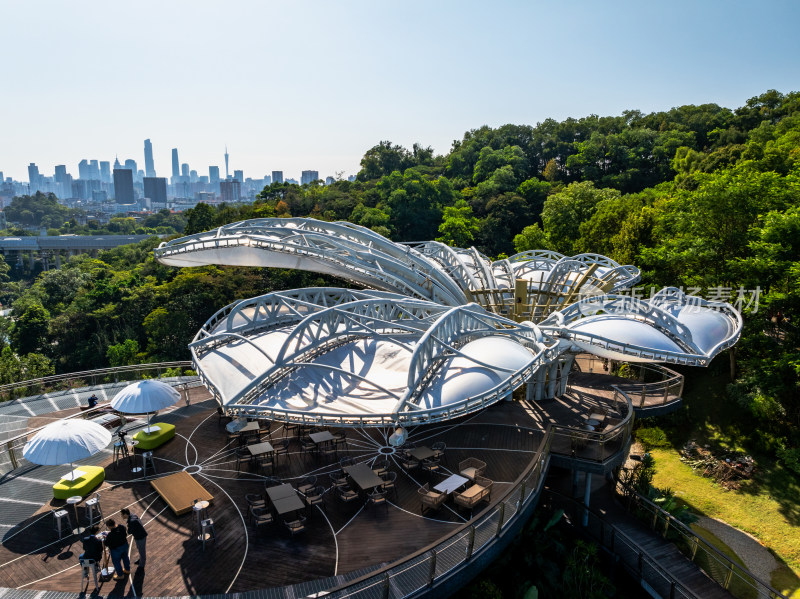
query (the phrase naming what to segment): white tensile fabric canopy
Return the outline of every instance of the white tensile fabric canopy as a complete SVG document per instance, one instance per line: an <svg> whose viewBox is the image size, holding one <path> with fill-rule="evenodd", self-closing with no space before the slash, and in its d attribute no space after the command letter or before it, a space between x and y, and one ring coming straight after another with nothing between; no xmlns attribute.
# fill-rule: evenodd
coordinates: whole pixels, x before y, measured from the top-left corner
<svg viewBox="0 0 800 599"><path fill-rule="evenodd" d="M41 465L61 465L87 458L105 448L111 441L111 433L100 425L86 420L71 419L58 421L48 425L36 434L25 446L23 450L23 457L30 462Z"/></svg>

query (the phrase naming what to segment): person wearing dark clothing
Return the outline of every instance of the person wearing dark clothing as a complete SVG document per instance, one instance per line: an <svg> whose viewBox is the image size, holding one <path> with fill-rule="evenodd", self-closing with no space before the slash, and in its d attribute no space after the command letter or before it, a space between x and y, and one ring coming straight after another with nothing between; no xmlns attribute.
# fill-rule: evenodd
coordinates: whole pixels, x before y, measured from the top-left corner
<svg viewBox="0 0 800 599"><path fill-rule="evenodd" d="M126 507L121 510L121 515L127 519L127 530L128 534L132 535L137 547L139 558L135 562L140 568L144 568L146 563L146 541L147 533L141 521L137 515L130 512Z"/></svg>
<svg viewBox="0 0 800 599"><path fill-rule="evenodd" d="M99 399L98 398L95 394L92 394L88 399L88 403L89 409L91 409L95 407L98 403Z"/></svg>
<svg viewBox="0 0 800 599"><path fill-rule="evenodd" d="M109 519L105 521L109 532L105 542L110 554L115 570L115 580L123 578L124 574L130 573L130 562L128 552L127 531L124 525L117 525L113 519Z"/></svg>
<svg viewBox="0 0 800 599"><path fill-rule="evenodd" d="M91 526L86 531L86 536L82 538L83 553L79 557L79 562L83 570L83 574L84 578L89 579L89 573L93 575L96 591L98 588L97 573L101 563L103 555L103 547L102 542L96 537L98 530L98 526ZM89 560L93 561L94 565L89 564Z"/></svg>
<svg viewBox="0 0 800 599"><path fill-rule="evenodd" d="M98 539L96 537L98 530L96 526L86 530L87 537L86 535L82 540L83 552L79 558L80 560L89 559L99 563L102 559L103 553L103 549L102 542Z"/></svg>

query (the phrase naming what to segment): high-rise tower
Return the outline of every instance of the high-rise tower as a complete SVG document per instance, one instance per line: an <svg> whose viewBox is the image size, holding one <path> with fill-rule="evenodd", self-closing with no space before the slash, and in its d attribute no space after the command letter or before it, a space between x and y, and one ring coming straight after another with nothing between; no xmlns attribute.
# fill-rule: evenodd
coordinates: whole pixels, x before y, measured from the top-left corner
<svg viewBox="0 0 800 599"><path fill-rule="evenodd" d="M227 180L229 177L229 155L227 149L227 145L225 148L225 152L224 156L225 160L226 178Z"/></svg>
<svg viewBox="0 0 800 599"><path fill-rule="evenodd" d="M180 177L180 165L178 157L178 148L174 148L172 151L172 177Z"/></svg>
<svg viewBox="0 0 800 599"><path fill-rule="evenodd" d="M146 139L144 142L145 170L146 177L156 177L156 174L154 166L153 154L152 145L150 139Z"/></svg>

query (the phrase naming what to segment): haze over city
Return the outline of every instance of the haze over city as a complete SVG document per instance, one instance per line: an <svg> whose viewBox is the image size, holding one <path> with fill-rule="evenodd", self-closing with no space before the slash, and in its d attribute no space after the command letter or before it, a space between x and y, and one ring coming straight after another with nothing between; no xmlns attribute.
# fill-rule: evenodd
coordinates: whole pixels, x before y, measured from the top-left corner
<svg viewBox="0 0 800 599"><path fill-rule="evenodd" d="M171 176L171 148L179 148L182 162L207 175L209 165L224 166L225 145L230 151L230 169L258 179L276 169L299 181L301 170L316 169L323 179L338 172L356 174L363 152L384 138L409 147L417 141L443 154L465 131L485 124L526 123L597 114L619 114L623 109L662 110L679 104L713 102L734 108L769 87L786 92L798 86L800 43L794 33L799 9L795 2L772 2L766 5L679 2L667 4L572 2L571 9L542 3L384 3L356 2L238 3L228 7L208 2L138 2L135 6L90 2L9 3L3 7L4 34L0 41L8 92L0 95L0 114L4 116L0 169L6 177L27 181L27 165L34 161L48 177L60 163L73 173L83 158L114 162L115 156L143 163L142 139L152 139L157 175Z"/></svg>

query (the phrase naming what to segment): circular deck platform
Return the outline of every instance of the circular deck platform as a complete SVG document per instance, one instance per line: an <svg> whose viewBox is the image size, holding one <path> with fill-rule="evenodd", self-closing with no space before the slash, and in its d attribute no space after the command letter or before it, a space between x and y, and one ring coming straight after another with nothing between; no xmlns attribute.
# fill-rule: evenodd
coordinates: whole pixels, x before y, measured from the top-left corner
<svg viewBox="0 0 800 599"><path fill-rule="evenodd" d="M192 515L175 516L148 481L136 477L127 461L113 466L109 449L92 461L106 467L106 480L98 490L105 517L116 517L123 506L139 514L148 531L148 563L145 571L134 569L130 580L104 583L102 594L129 595L132 587L138 596L165 596L239 592L327 579L328 588L411 554L457 531L471 517L469 512L460 511L450 499L441 510L421 515L417 489L426 482L434 484L456 470L460 461L473 456L487 463L485 475L494 481L493 496L501 496L530 464L543 440L546 420L535 407L524 402L503 402L457 421L409 429L409 440L421 446L441 441L447 444L444 475L403 471L388 442L389 428L346 429L347 445L337 456L321 457L301 453L298 439L291 437L289 456L279 458L274 476L293 484L313 473L326 488L324 507L309 513L306 532L292 537L279 520L258 530L247 522L245 493L264 493L266 475L243 466L240 473L236 470L235 443L228 443L224 425L219 420L214 401L202 399L205 389L197 388L192 403L161 414L157 419L176 424L176 438L154 451L158 477L183 470L191 474L214 498L208 514L215 519L217 541L205 549L192 535ZM82 549L76 536L57 540L49 510L64 503L51 498L51 485L64 468L27 466L14 470L0 481L2 546L0 550L0 586L24 589L78 591L81 587L81 574L77 558ZM328 474L338 467L338 457L349 457L372 466L385 460L389 468L398 473L397 495L390 495L388 507L366 506L363 501L342 504L330 490ZM29 429L76 410L71 409L28 420ZM284 427L275 423L265 439L279 441L288 435Z"/></svg>

